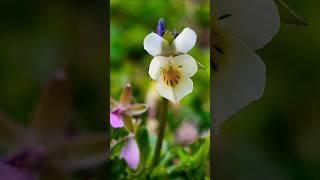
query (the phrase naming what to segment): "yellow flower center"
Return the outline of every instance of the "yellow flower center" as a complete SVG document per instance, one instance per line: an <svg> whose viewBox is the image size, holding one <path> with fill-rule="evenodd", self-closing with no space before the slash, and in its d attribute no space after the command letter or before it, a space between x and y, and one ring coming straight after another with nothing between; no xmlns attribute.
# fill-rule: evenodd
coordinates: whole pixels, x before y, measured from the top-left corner
<svg viewBox="0 0 320 180"><path fill-rule="evenodd" d="M178 85L181 80L182 76L182 73L180 69L178 69L182 67L177 67L174 65L170 63L169 63L167 67L162 70L162 77L161 77L164 84L170 87L174 87Z"/></svg>

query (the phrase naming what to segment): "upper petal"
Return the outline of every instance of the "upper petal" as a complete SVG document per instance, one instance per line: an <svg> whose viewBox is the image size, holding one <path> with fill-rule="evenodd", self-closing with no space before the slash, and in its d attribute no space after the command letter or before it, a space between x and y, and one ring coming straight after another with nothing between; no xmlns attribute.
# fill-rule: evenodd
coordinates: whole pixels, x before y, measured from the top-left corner
<svg viewBox="0 0 320 180"><path fill-rule="evenodd" d="M220 25L224 27L227 31L231 33L236 37L244 41L250 47L254 49L259 49L268 43L279 30L280 24L280 19L277 8L273 0L216 0L214 3L214 15Z"/></svg>
<svg viewBox="0 0 320 180"><path fill-rule="evenodd" d="M120 116L115 114L111 112L110 115L110 125L114 128L120 128L124 127L124 125L123 121Z"/></svg>
<svg viewBox="0 0 320 180"><path fill-rule="evenodd" d="M139 164L140 158L140 153L139 148L134 138L135 137L130 137L127 143L123 148L121 152L120 158L122 158L126 161L128 165L131 169L136 170Z"/></svg>
<svg viewBox="0 0 320 180"><path fill-rule="evenodd" d="M214 127L216 128L233 114L245 106L261 97L263 93L265 84L265 65L252 49L250 48L244 43L230 35L228 37L224 34L219 34L219 37L224 39L225 45L219 48L223 48L223 53L219 56L217 69L213 73L213 88L211 88L213 95L213 117Z"/></svg>
<svg viewBox="0 0 320 180"><path fill-rule="evenodd" d="M144 48L150 55L155 56L160 55L162 52L163 47L167 47L169 46L167 41L165 40L160 36L155 33L152 32L145 37L144 42Z"/></svg>
<svg viewBox="0 0 320 180"><path fill-rule="evenodd" d="M152 79L156 80L160 77L161 69L164 65L168 63L169 59L167 57L161 56L157 56L155 57L154 57L149 66L149 74Z"/></svg>
<svg viewBox="0 0 320 180"><path fill-rule="evenodd" d="M193 30L189 28L186 28L175 38L174 43L175 47L177 52L183 53L187 53L189 50L193 48L195 44L197 39L197 35L196 34Z"/></svg>
<svg viewBox="0 0 320 180"><path fill-rule="evenodd" d="M184 72L187 76L191 77L197 72L198 68L198 66L194 58L189 55L186 54L184 55L177 56L173 58L172 63L173 63Z"/></svg>

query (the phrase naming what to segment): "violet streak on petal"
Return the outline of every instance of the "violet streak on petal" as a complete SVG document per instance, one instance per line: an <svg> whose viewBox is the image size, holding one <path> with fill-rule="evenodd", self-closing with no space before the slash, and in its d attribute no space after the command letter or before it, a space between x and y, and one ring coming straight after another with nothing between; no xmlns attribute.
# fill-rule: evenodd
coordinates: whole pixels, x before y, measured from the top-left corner
<svg viewBox="0 0 320 180"><path fill-rule="evenodd" d="M174 39L180 34L174 29L172 32L172 34L174 37Z"/></svg>
<svg viewBox="0 0 320 180"><path fill-rule="evenodd" d="M164 31L165 31L165 24L163 18L160 18L158 22L157 29L156 33L160 36L162 36Z"/></svg>
<svg viewBox="0 0 320 180"><path fill-rule="evenodd" d="M139 148L134 138L135 137L129 137L127 144L123 147L121 151L120 158L125 160L128 165L131 169L136 170L139 164L140 158L140 153Z"/></svg>
<svg viewBox="0 0 320 180"><path fill-rule="evenodd" d="M122 120L120 115L113 112L111 112L110 115L110 123L113 128L120 128L124 127L124 125L123 120Z"/></svg>

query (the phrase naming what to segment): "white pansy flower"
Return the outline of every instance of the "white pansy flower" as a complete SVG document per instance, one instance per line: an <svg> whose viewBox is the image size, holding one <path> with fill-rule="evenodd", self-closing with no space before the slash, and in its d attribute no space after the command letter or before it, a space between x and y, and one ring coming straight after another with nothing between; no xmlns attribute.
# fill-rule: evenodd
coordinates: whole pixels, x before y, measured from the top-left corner
<svg viewBox="0 0 320 180"><path fill-rule="evenodd" d="M265 66L254 50L260 49L268 43L278 31L280 26L280 20L277 8L272 0L215 0L213 4L213 32L211 37L213 42L213 56L212 60L213 72L213 109L214 127L216 128L233 114L251 102L261 97L263 93L265 84Z"/></svg>
<svg viewBox="0 0 320 180"><path fill-rule="evenodd" d="M177 103L184 97L189 94L193 91L193 83L190 78L197 72L198 68L196 61L191 56L186 53L193 48L196 42L197 37L194 31L189 28L186 28L179 34L174 31L172 32L166 31L164 27L164 22L160 18L157 29L157 33L151 33L146 36L144 40L144 48L148 53L154 57L150 64L149 69L149 74L152 79L157 81L157 90L160 95L169 100L175 103Z"/></svg>

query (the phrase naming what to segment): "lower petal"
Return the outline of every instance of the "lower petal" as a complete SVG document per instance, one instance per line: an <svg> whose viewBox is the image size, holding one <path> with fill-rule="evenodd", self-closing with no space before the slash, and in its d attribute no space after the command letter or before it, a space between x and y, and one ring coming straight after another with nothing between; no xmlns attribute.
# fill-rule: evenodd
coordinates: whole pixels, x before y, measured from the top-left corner
<svg viewBox="0 0 320 180"><path fill-rule="evenodd" d="M139 148L134 138L135 137L130 137L126 145L125 145L121 151L120 159L121 158L123 158L131 169L136 170L139 164L140 158L140 153Z"/></svg>
<svg viewBox="0 0 320 180"><path fill-rule="evenodd" d="M169 84L167 84L163 81L159 80L157 84L157 89L159 94L165 98L177 104L182 98L189 94L193 91L193 84L192 80L188 77L184 76L182 76L181 79L178 84L174 85L176 86L172 86Z"/></svg>
<svg viewBox="0 0 320 180"><path fill-rule="evenodd" d="M250 48L246 44L229 34L219 34L222 42L223 39L224 44L220 44L223 49L223 53L219 57L216 71L213 72L213 87L211 90L213 94L213 115L214 127L216 128L233 114L250 103L256 100L262 96L264 90L265 80L265 66L258 55Z"/></svg>

